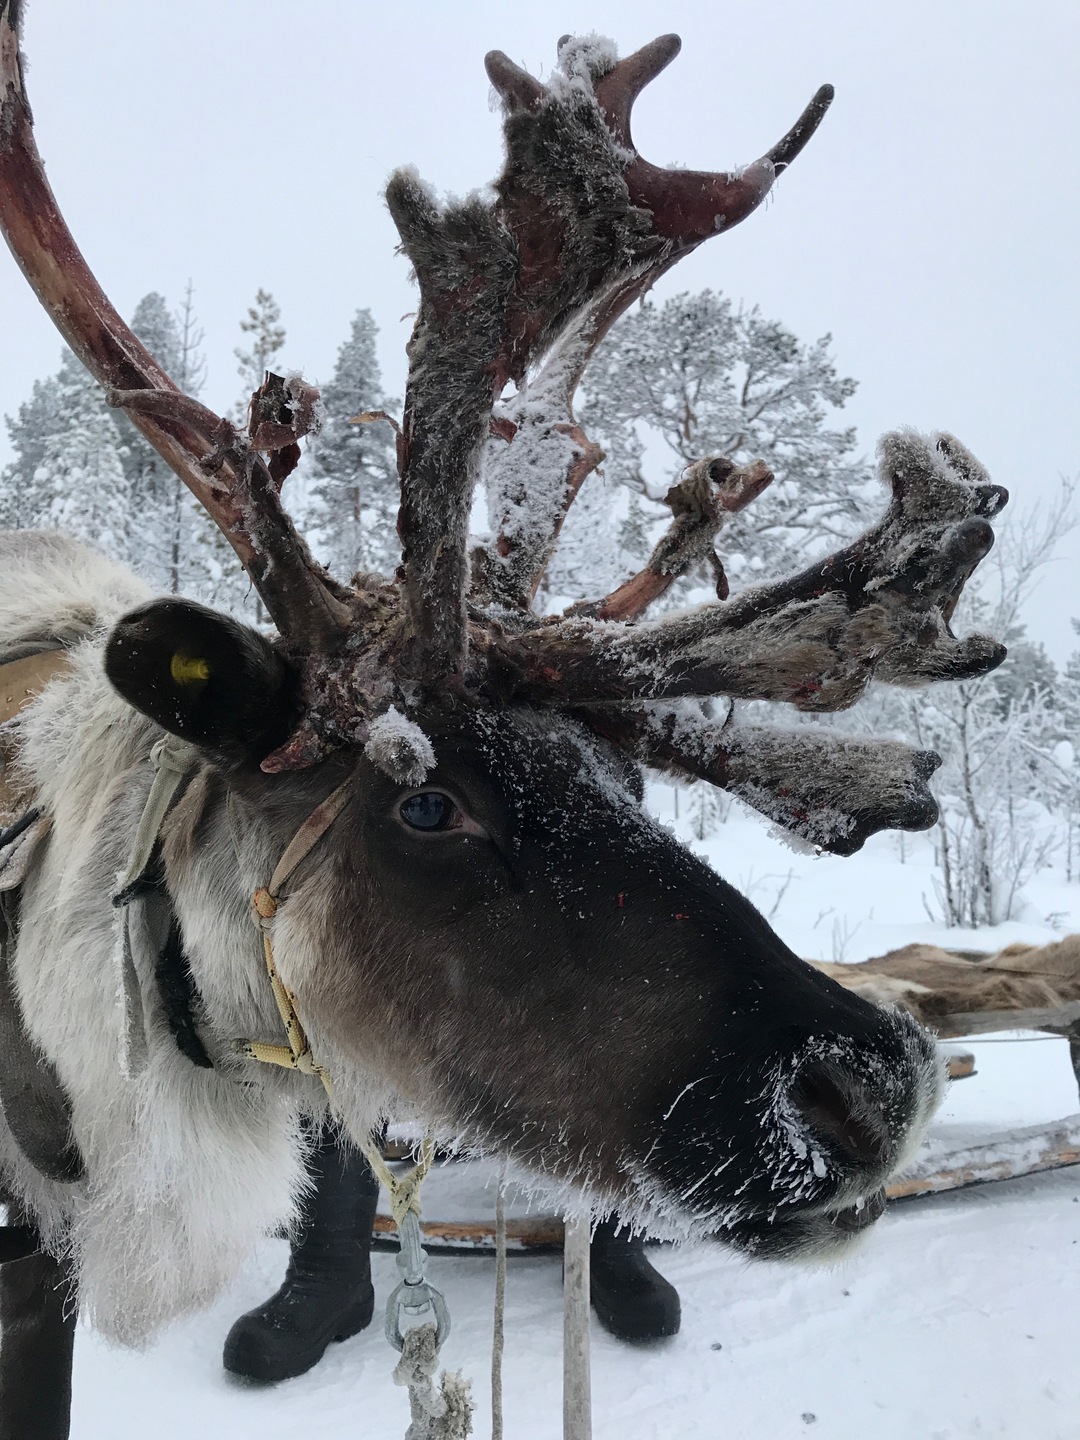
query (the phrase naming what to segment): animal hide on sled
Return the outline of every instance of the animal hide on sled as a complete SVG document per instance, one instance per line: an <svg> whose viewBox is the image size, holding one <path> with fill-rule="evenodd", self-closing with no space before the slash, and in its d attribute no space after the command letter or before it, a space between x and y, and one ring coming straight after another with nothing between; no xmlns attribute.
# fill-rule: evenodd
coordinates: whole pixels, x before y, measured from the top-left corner
<svg viewBox="0 0 1080 1440"><path fill-rule="evenodd" d="M945 1016L986 1012L1057 1010L1080 1001L1080 935L1069 935L1059 942L1039 947L1016 942L993 954L947 950L929 944L913 944L857 964L814 961L814 965L846 987L878 1003L900 1005L925 1024L945 1035L970 1032L962 1026L958 1030L945 1022Z"/></svg>

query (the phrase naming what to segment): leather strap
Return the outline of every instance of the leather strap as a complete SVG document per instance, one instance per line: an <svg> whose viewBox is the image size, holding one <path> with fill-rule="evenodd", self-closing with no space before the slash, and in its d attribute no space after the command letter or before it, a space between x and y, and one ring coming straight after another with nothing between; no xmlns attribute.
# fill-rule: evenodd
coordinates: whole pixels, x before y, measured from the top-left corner
<svg viewBox="0 0 1080 1440"><path fill-rule="evenodd" d="M67 651L55 648L0 664L0 728L15 718L51 681L70 669L71 661ZM0 827L27 808L28 798L24 787L16 784L11 774L15 757L14 745L4 739L4 732L0 729Z"/></svg>

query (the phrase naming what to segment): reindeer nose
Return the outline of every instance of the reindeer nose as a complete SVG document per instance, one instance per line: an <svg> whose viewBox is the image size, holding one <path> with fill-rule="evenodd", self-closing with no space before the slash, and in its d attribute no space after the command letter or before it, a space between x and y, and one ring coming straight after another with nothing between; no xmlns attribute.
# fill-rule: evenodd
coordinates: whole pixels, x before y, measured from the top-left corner
<svg viewBox="0 0 1080 1440"><path fill-rule="evenodd" d="M832 1143L860 1165L878 1171L888 1167L895 1148L883 1110L870 1091L863 1077L838 1061L809 1061L801 1067L792 1085L791 1098L812 1130Z"/></svg>

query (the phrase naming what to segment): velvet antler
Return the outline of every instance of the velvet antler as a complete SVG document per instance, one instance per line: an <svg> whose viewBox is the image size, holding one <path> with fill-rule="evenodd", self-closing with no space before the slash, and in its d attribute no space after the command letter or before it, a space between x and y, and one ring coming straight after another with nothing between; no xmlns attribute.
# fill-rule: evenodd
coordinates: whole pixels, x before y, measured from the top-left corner
<svg viewBox="0 0 1080 1440"><path fill-rule="evenodd" d="M637 711L613 710L586 713L586 724L644 763L683 779L700 778L730 793L790 834L831 854L848 855L857 851L871 835L888 828L916 831L930 827L938 819L938 807L926 783L942 762L934 752L914 750L902 742L854 737L812 727L788 728L709 721L689 701L650 706Z"/></svg>
<svg viewBox="0 0 1080 1440"><path fill-rule="evenodd" d="M304 431L312 412L310 387L276 390L271 381L255 398L252 422L265 428L248 436L182 393L127 326L103 293L70 233L46 179L34 138L19 46L19 0L0 0L0 229L31 286L73 351L207 510L234 549L288 646L298 652L331 649L341 641L352 615L344 593L320 570L280 504L278 489L287 461L265 459L260 449L281 457ZM265 430L267 403L279 419L272 437Z"/></svg>
<svg viewBox="0 0 1080 1440"><path fill-rule="evenodd" d="M735 174L663 170L643 160L632 146L630 115L635 96L675 57L681 42L668 35L619 62L608 42L563 39L559 54L560 72L546 86L496 51L487 56L487 72L504 103L507 159L491 206L475 200L441 210L413 174L401 172L390 181L387 201L420 284L421 302L411 346L400 461L402 488L403 589L409 633L407 669L430 682L463 668L466 651L467 524L482 449L491 433L494 405L508 381L518 386L518 398L495 417L493 446L509 447L491 463L498 535L494 552L478 559L479 597L527 610L572 496L601 456L577 427L571 409L573 392L590 353L616 318L668 268L706 239L750 215L813 132L831 98L831 88L821 90L790 134L758 161ZM531 384L525 384L528 368L547 353L549 360Z"/></svg>
<svg viewBox="0 0 1080 1440"><path fill-rule="evenodd" d="M990 483L975 459L952 437L940 436L934 445L903 431L881 441L882 475L892 490L892 502L883 520L846 548L788 579L746 590L731 600L650 622L619 626L574 618L497 639L492 648L492 682L505 699L576 706L712 695L786 701L803 710L836 711L856 702L871 678L907 685L972 678L997 667L1005 656L1005 646L983 635L957 640L948 624L965 581L993 544L992 519L1007 501L1007 491Z"/></svg>
<svg viewBox="0 0 1080 1440"><path fill-rule="evenodd" d="M678 39L665 36L620 62L608 42L563 40L557 74L546 86L494 51L486 66L505 107L506 163L493 198L441 207L410 172L393 176L386 197L421 288L399 443L403 559L396 586L367 578L345 591L317 567L280 506L279 492L318 399L311 387L270 376L254 397L245 434L179 392L103 297L58 213L34 145L18 47L18 0L0 1L0 225L28 279L76 353L201 501L234 546L293 654L302 656L306 714L290 740L262 763L268 771L313 763L337 745L369 741L372 721L394 704L408 710L450 691L456 704L564 706L639 759L728 788L798 835L844 854L882 827L923 828L937 813L926 784L937 757L890 742L857 742L822 733L713 724L686 697L729 696L788 701L802 710L835 710L854 703L872 677L904 685L978 676L1001 662L1005 648L986 636L954 637L949 623L964 583L994 540L989 522L1007 498L956 440L896 434L882 442L882 473L893 495L883 520L850 545L792 577L730 597L713 541L726 515L750 503L772 479L762 463L738 468L726 457L703 457L668 492L673 518L644 569L603 599L543 622L530 609L570 503L602 457L573 417L573 394L590 355L616 318L680 257L750 214L818 126L833 93L823 86L790 133L752 165L730 175L659 169L638 155L630 129L633 100L679 51ZM713 567L718 601L653 623L640 618L677 577L703 561ZM485 465L496 538L468 559L465 541L476 479Z"/></svg>

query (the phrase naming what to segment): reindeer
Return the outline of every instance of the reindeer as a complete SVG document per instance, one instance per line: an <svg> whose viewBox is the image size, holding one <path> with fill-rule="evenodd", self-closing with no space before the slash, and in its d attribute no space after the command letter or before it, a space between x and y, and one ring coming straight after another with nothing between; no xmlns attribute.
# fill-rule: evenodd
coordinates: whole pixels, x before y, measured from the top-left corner
<svg viewBox="0 0 1080 1440"><path fill-rule="evenodd" d="M1005 657L994 639L953 636L948 623L962 586L994 540L989 521L1007 498L956 440L895 434L882 443L888 510L861 538L796 575L730 595L714 542L726 515L750 503L772 476L706 456L672 487L673 523L643 571L612 594L553 618L536 612L536 594L570 504L603 457L573 417L573 393L590 354L616 318L682 257L751 214L813 134L832 97L823 87L789 133L752 165L731 174L658 169L637 153L630 130L633 100L679 51L669 35L620 60L607 42L565 38L546 86L494 51L486 67L505 109L506 164L491 197L441 206L409 170L391 177L386 198L420 288L398 450L402 559L393 581L361 573L346 587L320 569L282 507L281 492L317 410L315 392L297 378L266 377L242 431L179 392L110 306L68 234L35 150L19 52L17 0L0 0L0 222L17 261L71 347L206 508L238 556L277 631L274 638L182 598L156 599L107 559L53 534L0 537L0 643L9 657L52 652L54 673L13 721L20 803L4 950L3 1021L33 1060L5 1087L0 1172L46 1274L70 1273L80 1309L108 1336L135 1343L227 1286L254 1242L288 1219L302 1175L301 1117L325 1111L324 1072L343 1123L356 1135L407 1105L458 1146L506 1157L517 1169L662 1236L709 1236L756 1256L831 1255L881 1215L884 1182L914 1146L939 1094L932 1043L911 1018L853 995L797 958L749 903L642 811L639 764L724 786L807 843L846 855L883 827L925 829L937 814L927 783L938 757L897 744L710 718L709 697L757 698L824 712L854 704L872 678L906 686L982 675ZM306 1042L298 1069L261 1064L282 1024L259 944L260 926ZM645 610L678 576L703 563L716 574L717 601L651 620ZM483 470L498 525L469 553L469 506ZM155 814L155 758L174 775ZM130 874L138 830L150 833L139 874Z"/></svg>

